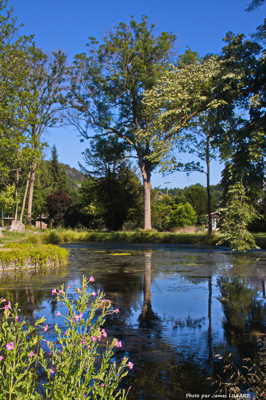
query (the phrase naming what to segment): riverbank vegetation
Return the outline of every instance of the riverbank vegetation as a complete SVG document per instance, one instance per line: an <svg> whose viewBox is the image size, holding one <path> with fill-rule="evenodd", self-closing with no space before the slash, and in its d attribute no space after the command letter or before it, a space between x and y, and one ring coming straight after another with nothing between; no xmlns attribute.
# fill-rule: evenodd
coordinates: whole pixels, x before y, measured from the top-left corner
<svg viewBox="0 0 266 400"><path fill-rule="evenodd" d="M115 338L109 338L108 333L103 327L106 317L120 311L113 308L110 301L104 298L103 293L94 293L93 282L94 280L92 276L90 280L83 278L82 287L76 290L75 298L70 297L66 288L53 289L51 294L56 300L61 312L57 312L57 318L64 320L64 328L48 325L44 316L31 325L20 317L18 306L11 304L8 300L1 298L0 353L0 400L12 399L31 400L52 399L81 399L126 400L127 392L119 387L121 381L133 367L133 363L125 357L120 361L114 361L116 350L122 347L122 342ZM46 334L51 331L55 336L54 341L46 340Z"/></svg>
<svg viewBox="0 0 266 400"><path fill-rule="evenodd" d="M0 244L5 247L9 246L9 243L24 243L30 245L34 244L38 246L42 244L61 244L75 242L115 242L138 243L172 244L183 245L211 246L214 247L218 246L221 239L221 234L218 232L210 236L204 231L199 231L195 233L177 232L158 232L154 230L148 231L141 230L131 231L119 231L111 232L95 231L63 229L58 229L54 230L48 230L44 232L34 232L19 233L21 234L7 232L7 237L0 238ZM266 249L266 233L254 233L253 237L258 248Z"/></svg>
<svg viewBox="0 0 266 400"><path fill-rule="evenodd" d="M49 56L36 46L32 37L21 36L19 27L7 0L0 0L0 68L1 72L0 125L0 206L3 227L13 220L15 229L24 229L24 222L30 226L36 223L38 227L64 227L114 231L143 229L148 232L153 228L160 231L170 231L187 226L199 225L206 229L210 238L216 227L212 218L218 218L225 238L224 243L234 250L245 250L256 246L249 232L266 232L264 165L265 131L265 56L263 48L264 31L262 24L254 36L246 37L241 34L227 33L224 38L224 47L216 54L201 56L189 48L182 54L174 54L175 35L166 32L159 34L146 17L117 24L111 33L98 42L91 37L84 53L74 56L73 63L69 65L66 55L60 50ZM62 123L73 125L87 145L79 171L59 163L56 147L52 148L50 160L44 160L45 141L44 134L48 128L62 126ZM176 171L187 173L202 172L206 177L206 187L195 185L182 189L152 188L151 182L154 171L170 174ZM240 235L236 224L232 224L228 235L229 225L226 220L230 214L230 194L236 184L242 187L241 208L235 207L235 221L240 220L244 209L251 207L256 211L245 222ZM222 179L219 185L211 186L211 161L220 159L222 167ZM191 162L182 162L182 156L187 153L191 155Z"/></svg>

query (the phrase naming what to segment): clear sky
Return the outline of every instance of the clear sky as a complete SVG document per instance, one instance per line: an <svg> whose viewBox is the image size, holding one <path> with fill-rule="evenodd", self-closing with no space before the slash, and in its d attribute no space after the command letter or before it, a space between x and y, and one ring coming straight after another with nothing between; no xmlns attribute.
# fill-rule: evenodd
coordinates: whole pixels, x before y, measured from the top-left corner
<svg viewBox="0 0 266 400"><path fill-rule="evenodd" d="M248 35L254 32L257 26L261 24L265 15L266 8L265 4L252 12L244 12L249 0L117 0L74 0L9 0L19 21L24 24L23 33L34 34L37 45L49 53L55 50L62 50L71 58L75 54L85 50L85 45L88 37L93 36L100 39L107 33L119 22L127 22L131 16L139 19L142 15L147 15L151 23L156 25L157 32L165 31L173 33L177 36L176 45L176 51L180 54L188 47L202 55L210 52L218 53L223 45L222 39L226 32L243 33ZM61 161L76 167L82 159L81 153L87 145L80 142L76 132L70 127L57 129L53 129L46 133L46 141L51 145L56 144ZM179 173L165 177L155 176L152 183L157 186L182 187L198 182L204 183L204 175L197 173L189 175ZM217 163L213 163L212 172L212 184L219 182L221 168Z"/></svg>

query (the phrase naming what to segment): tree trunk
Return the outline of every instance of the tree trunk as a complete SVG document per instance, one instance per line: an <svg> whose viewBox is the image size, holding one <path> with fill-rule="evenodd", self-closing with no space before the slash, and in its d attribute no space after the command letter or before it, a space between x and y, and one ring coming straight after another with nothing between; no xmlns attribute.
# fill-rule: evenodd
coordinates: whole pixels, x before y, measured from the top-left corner
<svg viewBox="0 0 266 400"><path fill-rule="evenodd" d="M28 194L29 185L30 177L30 171L27 178L26 184L23 200L21 211L20 218L20 222L23 223L24 214L25 210L26 202Z"/></svg>
<svg viewBox="0 0 266 400"><path fill-rule="evenodd" d="M150 230L152 229L151 218L151 174L150 172L145 165L141 165L141 171L143 180L144 192L144 230Z"/></svg>
<svg viewBox="0 0 266 400"><path fill-rule="evenodd" d="M33 194L35 182L37 166L37 162L35 160L32 164L30 173L29 188L28 206L27 213L27 221L31 226L32 220L32 210L33 198Z"/></svg>
<svg viewBox="0 0 266 400"><path fill-rule="evenodd" d="M208 235L211 235L212 233L212 225L211 206L211 200L210 181L210 139L211 138L207 137L206 148L206 168L207 188L207 198L208 226Z"/></svg>
<svg viewBox="0 0 266 400"><path fill-rule="evenodd" d="M19 169L17 169L16 172L16 181L15 198L15 211L14 220L17 221L18 217L18 203L19 205L18 196L18 187L20 175L19 174Z"/></svg>

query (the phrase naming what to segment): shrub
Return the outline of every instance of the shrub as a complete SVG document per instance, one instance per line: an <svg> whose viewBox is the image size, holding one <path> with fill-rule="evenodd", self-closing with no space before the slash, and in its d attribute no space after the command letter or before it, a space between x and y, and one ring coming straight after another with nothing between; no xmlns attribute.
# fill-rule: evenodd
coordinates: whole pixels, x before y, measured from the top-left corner
<svg viewBox="0 0 266 400"><path fill-rule="evenodd" d="M77 298L73 300L62 285L60 290L53 289L52 294L57 297L57 301L63 311L57 313L58 317L64 319L65 327L62 331L56 324L55 328L56 337L54 342L48 341L39 332L44 332L50 329L45 323L45 318L40 318L32 327L18 318L18 307L12 305L2 298L3 319L0 328L0 385L1 389L0 400L13 399L27 400L46 399L60 400L67 399L84 400L84 398L110 400L125 400L127 395L125 390L119 388L122 378L126 376L129 369L133 369L133 364L125 356L119 363L115 358L115 349L123 346L118 339L109 339L103 325L107 316L120 311L112 309L111 302L105 299L103 293L99 293L96 297L94 292L88 290L87 279L83 278L82 287L77 290ZM89 281L93 281L92 276Z"/></svg>

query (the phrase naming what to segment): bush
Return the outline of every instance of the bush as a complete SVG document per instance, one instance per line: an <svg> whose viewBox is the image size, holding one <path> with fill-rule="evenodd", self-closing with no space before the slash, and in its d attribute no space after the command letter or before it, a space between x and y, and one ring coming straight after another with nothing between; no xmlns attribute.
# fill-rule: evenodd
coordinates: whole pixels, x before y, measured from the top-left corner
<svg viewBox="0 0 266 400"><path fill-rule="evenodd" d="M84 398L110 400L125 400L127 396L125 390L118 388L122 378L126 376L129 369L133 369L133 364L125 356L120 363L115 360L115 349L123 346L118 339L109 339L106 331L102 328L107 316L120 311L112 309L111 302L105 299L101 292L96 297L94 292L88 290L88 281L83 277L82 287L76 291L78 296L76 300L71 299L64 287L59 290L53 289L52 293L63 310L62 314L57 312L58 317L64 319L65 329L59 329L58 324L54 326L56 337L54 342L47 341L39 331L45 332L50 328L45 323L45 318L38 319L33 326L29 326L25 321L19 319L17 305L13 306L4 299L1 299L3 312L2 323L0 327L0 400L13 399L27 400L46 399L60 400L67 399L84 400ZM90 281L94 281L91 276Z"/></svg>

